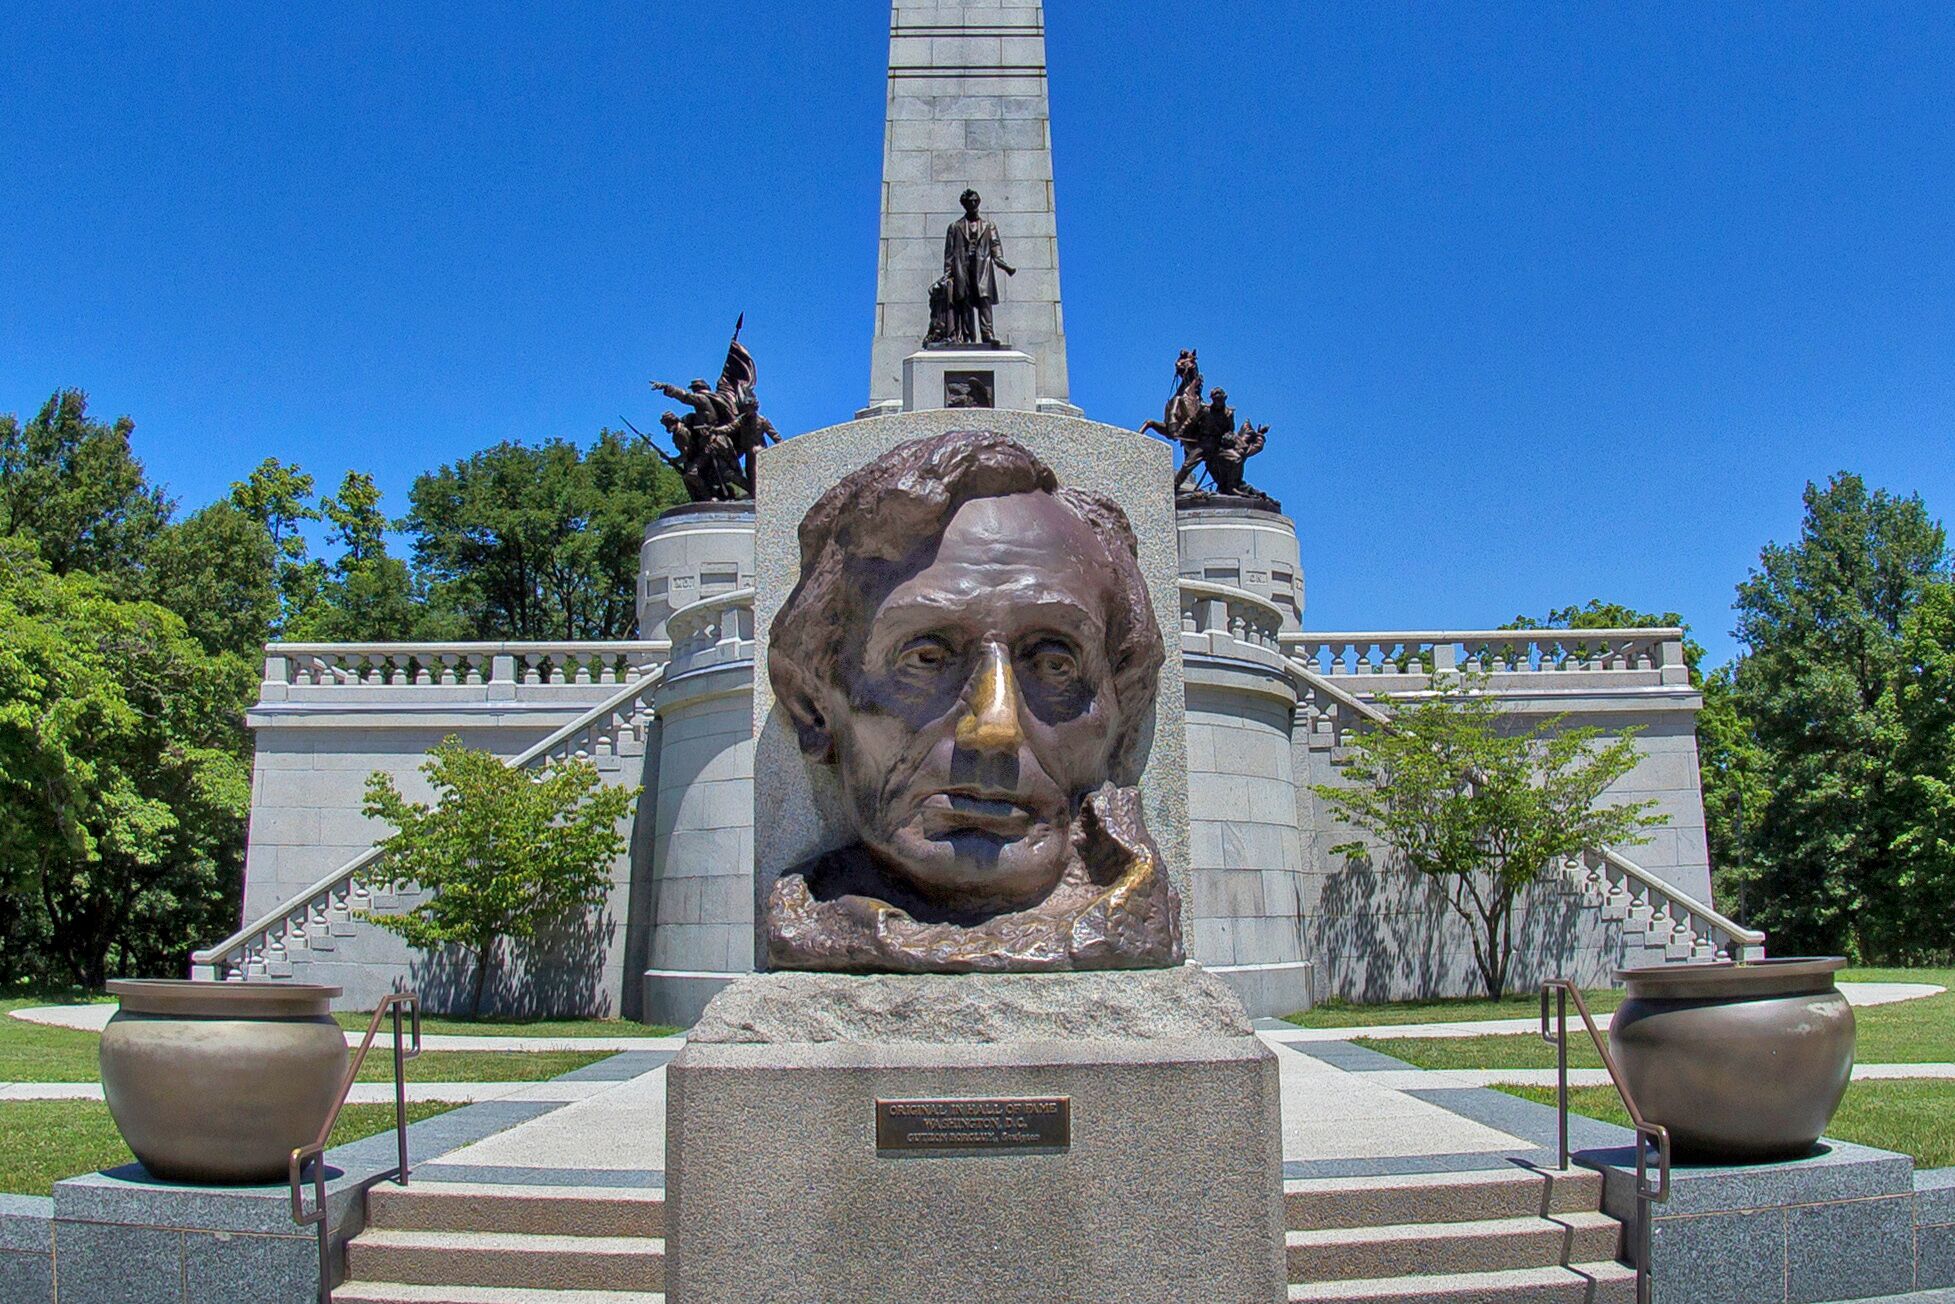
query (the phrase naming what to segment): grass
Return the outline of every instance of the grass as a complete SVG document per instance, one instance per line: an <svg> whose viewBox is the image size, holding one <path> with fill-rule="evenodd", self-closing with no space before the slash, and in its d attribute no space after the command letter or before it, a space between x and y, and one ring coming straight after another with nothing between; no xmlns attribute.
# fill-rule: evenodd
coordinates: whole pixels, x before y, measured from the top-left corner
<svg viewBox="0 0 1955 1304"><path fill-rule="evenodd" d="M99 1082L98 1033L30 1023L5 1016L15 1009L49 1003L43 1000L11 999L0 1001L0 1082ZM610 1052L473 1052L429 1051L407 1065L408 1080L422 1082L538 1081L551 1078L606 1058ZM392 1070L386 1043L377 1041L360 1076L363 1081L391 1080Z"/></svg>
<svg viewBox="0 0 1955 1304"><path fill-rule="evenodd" d="M1955 1082L1919 1080L1857 1082L1851 1085L1827 1134L1838 1139L1912 1155L1920 1169L1955 1166ZM1612 1087L1570 1088L1570 1111L1626 1127L1629 1121ZM1500 1091L1551 1106L1557 1101L1553 1087L1501 1086Z"/></svg>
<svg viewBox="0 0 1955 1304"><path fill-rule="evenodd" d="M1856 1009L1856 1061L1867 1064L1937 1063L1955 1060L1955 970L1937 969L1898 970L1861 969L1842 972L1842 981L1881 981L1930 983L1951 989L1934 997ZM1424 1069L1554 1068L1556 1052L1535 1033L1450 1039L1360 1038L1358 1043ZM1578 1026L1571 1030L1570 1066L1600 1068L1600 1059Z"/></svg>
<svg viewBox="0 0 1955 1304"><path fill-rule="evenodd" d="M0 1193L48 1196L56 1180L130 1163L134 1159L116 1131L105 1104L87 1101L0 1101ZM394 1125L392 1105L348 1105L342 1112L331 1139L335 1146L387 1131ZM442 1114L455 1106L438 1103L410 1103L406 1109L411 1122Z"/></svg>
<svg viewBox="0 0 1955 1304"><path fill-rule="evenodd" d="M622 1019L526 1019L503 1016L469 1017L424 1014L422 1020L423 1035L442 1035L615 1038L624 1037L657 1037L677 1035L682 1029L664 1025L650 1025ZM334 1017L348 1030L363 1033L370 1024L371 1012L336 1012ZM383 1033L391 1026L383 1024Z"/></svg>
<svg viewBox="0 0 1955 1304"><path fill-rule="evenodd" d="M1444 998L1374 1004L1355 1004L1333 998L1303 1012L1286 1016L1286 1021L1305 1028L1327 1028L1385 1026L1438 1022L1472 1021L1538 1017L1539 993L1529 992L1491 1000L1484 998ZM1613 1011L1622 1000L1622 992L1612 989L1593 989L1582 993L1592 1012Z"/></svg>

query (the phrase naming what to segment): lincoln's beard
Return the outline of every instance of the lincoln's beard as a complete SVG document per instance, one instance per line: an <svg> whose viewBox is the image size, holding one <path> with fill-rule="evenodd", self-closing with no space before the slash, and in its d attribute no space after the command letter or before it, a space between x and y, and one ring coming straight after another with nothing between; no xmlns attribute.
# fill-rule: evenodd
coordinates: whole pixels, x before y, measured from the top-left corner
<svg viewBox="0 0 1955 1304"><path fill-rule="evenodd" d="M1023 795L1022 804L982 800L931 790L935 785L895 771L876 776L852 772L845 761L843 779L852 818L866 849L891 877L944 915L977 915L1029 908L1048 898L1061 881L1072 858L1072 834L1077 803L1050 789Z"/></svg>
<svg viewBox="0 0 1955 1304"><path fill-rule="evenodd" d="M769 960L775 967L870 972L1017 972L1166 966L1181 963L1178 902L1140 818L1138 792L1108 786L1087 797L1070 828L1057 886L1040 900L1017 909L988 912L940 911L908 893L909 878L897 879L882 856L862 844L838 849L783 875L772 887L765 912Z"/></svg>

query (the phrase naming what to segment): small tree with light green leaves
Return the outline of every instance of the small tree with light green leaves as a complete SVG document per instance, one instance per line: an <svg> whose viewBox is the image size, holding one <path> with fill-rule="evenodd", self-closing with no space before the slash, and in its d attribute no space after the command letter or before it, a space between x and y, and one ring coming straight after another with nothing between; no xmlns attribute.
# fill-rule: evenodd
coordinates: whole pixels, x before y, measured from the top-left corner
<svg viewBox="0 0 1955 1304"><path fill-rule="evenodd" d="M385 772L374 772L367 781L364 813L393 825L397 831L378 845L382 854L360 881L397 891L414 884L429 895L405 913L360 915L426 951L457 945L473 960L473 1011L479 1014L501 940L531 940L544 928L604 902L609 866L626 845L618 826L642 790L604 785L594 764L583 760L562 760L537 773L513 768L491 753L470 749L452 736L434 748L421 768L438 794L433 806L406 800Z"/></svg>
<svg viewBox="0 0 1955 1304"><path fill-rule="evenodd" d="M1504 994L1512 958L1515 905L1520 893L1561 860L1590 848L1645 842L1644 830L1667 822L1667 816L1649 814L1653 801L1600 806L1599 796L1637 763L1632 733L1598 748L1595 728L1565 728L1559 715L1522 728L1486 689L1485 676L1439 678L1432 696L1409 700L1383 699L1394 714L1389 724L1369 727L1353 737L1348 785L1319 785L1314 790L1343 820L1370 834L1402 863L1440 883L1452 910L1467 924L1477 966L1490 998ZM1332 852L1361 857L1369 848L1356 840L1333 847Z"/></svg>

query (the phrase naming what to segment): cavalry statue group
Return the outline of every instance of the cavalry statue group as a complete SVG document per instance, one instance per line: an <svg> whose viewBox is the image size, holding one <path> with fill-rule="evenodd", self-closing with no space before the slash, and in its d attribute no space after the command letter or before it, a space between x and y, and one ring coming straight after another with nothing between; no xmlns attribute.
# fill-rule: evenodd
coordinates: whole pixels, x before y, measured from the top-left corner
<svg viewBox="0 0 1955 1304"><path fill-rule="evenodd" d="M1244 462L1264 449L1269 426L1243 422L1239 426L1225 390L1213 388L1204 402L1202 395L1203 380L1195 350L1182 350L1175 365L1175 387L1161 421L1146 421L1140 431L1159 433L1182 449L1182 462L1174 481L1177 502L1194 506L1211 499L1244 500L1272 511L1281 509L1276 501L1244 480ZM1204 473L1212 488L1202 488Z"/></svg>

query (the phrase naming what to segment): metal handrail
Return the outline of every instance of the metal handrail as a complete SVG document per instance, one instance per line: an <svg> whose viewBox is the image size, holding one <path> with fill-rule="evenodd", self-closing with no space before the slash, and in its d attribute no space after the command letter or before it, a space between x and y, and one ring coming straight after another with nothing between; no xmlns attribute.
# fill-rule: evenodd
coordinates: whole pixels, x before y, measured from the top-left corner
<svg viewBox="0 0 1955 1304"><path fill-rule="evenodd" d="M395 1114L398 1166L379 1175L379 1180L393 1179L400 1186L408 1185L409 1170L405 1090L405 1062L421 1054L421 1020L418 994L399 991L384 998L377 1007L365 1035L351 1059L333 1105L314 1143L291 1151L288 1169L292 1218L297 1225L317 1227L319 1267L318 1303L332 1304L331 1255L331 1228L324 1157L330 1136L384 1019L391 1013L394 1064ZM314 1207L307 1210L304 1194L308 1168L314 1192ZM411 1047L403 1043L403 1009L411 1016Z"/></svg>
<svg viewBox="0 0 1955 1304"><path fill-rule="evenodd" d="M1650 1260L1651 1204L1667 1201L1670 1189L1671 1165L1671 1140L1667 1127L1645 1120L1621 1074L1605 1039L1595 1022L1578 987L1568 978L1544 980L1541 992L1540 1015L1542 1038L1557 1049L1559 1132L1559 1167L1564 1172L1570 1169L1567 1011L1570 997L1631 1120L1636 1137L1636 1183L1637 1213L1635 1266L1637 1304L1651 1304ZM1650 1145L1655 1147L1658 1169L1656 1186L1650 1186L1648 1165ZM1550 1031L1549 995L1555 993L1555 1027Z"/></svg>

